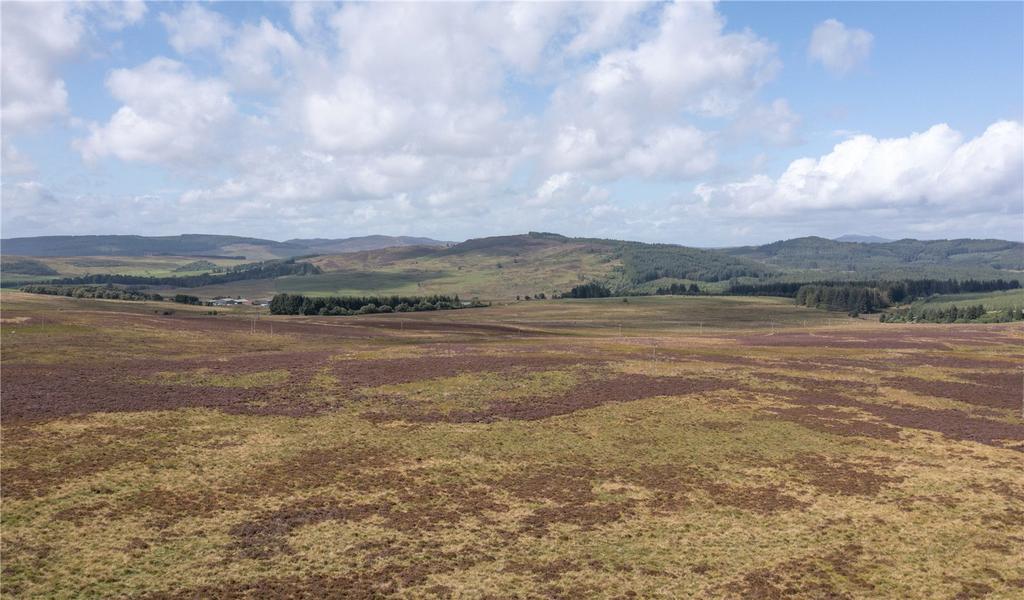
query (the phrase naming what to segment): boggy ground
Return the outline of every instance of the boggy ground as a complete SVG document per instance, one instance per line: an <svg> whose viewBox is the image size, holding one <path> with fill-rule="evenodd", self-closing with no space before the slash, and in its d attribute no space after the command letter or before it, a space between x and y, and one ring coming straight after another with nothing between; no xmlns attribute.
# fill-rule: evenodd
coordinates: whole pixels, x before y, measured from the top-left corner
<svg viewBox="0 0 1024 600"><path fill-rule="evenodd" d="M1024 341L1020 325L879 325L763 299L691 298L539 302L443 313L340 318L260 318L244 313L210 316L182 307L172 315L154 314L165 306L2 293L2 591L4 597L191 598L449 597L1008 598L1024 595L1024 420L1020 419Z"/></svg>

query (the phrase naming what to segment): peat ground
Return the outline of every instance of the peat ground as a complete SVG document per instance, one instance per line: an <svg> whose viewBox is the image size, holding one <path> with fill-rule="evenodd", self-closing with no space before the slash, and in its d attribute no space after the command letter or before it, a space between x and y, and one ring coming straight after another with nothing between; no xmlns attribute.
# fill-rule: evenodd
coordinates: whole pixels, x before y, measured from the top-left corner
<svg viewBox="0 0 1024 600"><path fill-rule="evenodd" d="M842 317L769 299L699 298L527 302L463 311L358 317L273 317L238 310L214 316L186 307L164 316L161 305L31 296L4 290L0 386L2 527L0 589L5 597L187 598L476 597L1016 597L1024 592L1024 419L1024 328L1008 325L895 325Z"/></svg>

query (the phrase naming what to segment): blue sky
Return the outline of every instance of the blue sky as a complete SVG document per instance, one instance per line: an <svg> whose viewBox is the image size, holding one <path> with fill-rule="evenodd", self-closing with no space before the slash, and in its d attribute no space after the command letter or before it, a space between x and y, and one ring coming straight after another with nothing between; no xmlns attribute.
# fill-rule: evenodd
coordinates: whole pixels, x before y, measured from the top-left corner
<svg viewBox="0 0 1024 600"><path fill-rule="evenodd" d="M1024 30L1024 3L827 3L481 4L183 3L27 4L4 2L2 236L107 233L226 233L274 238L401 234L457 239L532 230L710 246L757 243L805 235L875 234L890 237L1024 237Z"/></svg>

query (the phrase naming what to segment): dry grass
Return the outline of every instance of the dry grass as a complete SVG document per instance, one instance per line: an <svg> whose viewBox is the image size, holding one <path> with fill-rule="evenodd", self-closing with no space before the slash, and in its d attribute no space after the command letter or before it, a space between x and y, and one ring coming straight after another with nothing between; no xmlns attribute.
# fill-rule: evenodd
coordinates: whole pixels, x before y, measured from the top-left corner
<svg viewBox="0 0 1024 600"><path fill-rule="evenodd" d="M980 384L987 399L1020 395L1023 346L1019 325L900 326L840 318L767 300L682 298L629 302L542 302L445 313L324 319L275 317L275 334L253 333L242 315L207 318L185 311L164 319L144 305L34 297L3 291L2 590L4 597L693 597L1016 597L1024 587L1021 462L1024 428L1019 406L983 405L968 393ZM93 410L90 368L126 398ZM40 410L48 403L69 408L58 414Z"/></svg>

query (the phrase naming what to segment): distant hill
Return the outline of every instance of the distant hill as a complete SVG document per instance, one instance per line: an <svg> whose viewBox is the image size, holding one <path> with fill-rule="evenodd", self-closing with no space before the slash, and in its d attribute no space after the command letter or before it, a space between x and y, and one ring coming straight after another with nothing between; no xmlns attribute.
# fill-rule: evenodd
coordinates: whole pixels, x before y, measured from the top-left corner
<svg viewBox="0 0 1024 600"><path fill-rule="evenodd" d="M833 239L833 241L843 242L866 243L887 243L895 240L869 235L847 234Z"/></svg>
<svg viewBox="0 0 1024 600"><path fill-rule="evenodd" d="M458 293L466 297L499 298L564 292L581 283L599 281L618 291L654 291L657 287L680 281L698 282L719 287L732 277L758 277L773 272L773 268L748 260L712 251L667 244L652 244L606 239L576 238L550 233L532 232L528 234L477 238L446 247L397 247L361 252L321 256L311 259L325 273L301 279L280 280L275 285L278 291L313 292L348 294L377 293Z"/></svg>
<svg viewBox="0 0 1024 600"><path fill-rule="evenodd" d="M1018 271L1004 275L1017 277L1024 268L1024 243L990 239L921 240L907 239L888 242L870 243L844 242L817 237L803 237L764 245L722 249L723 253L752 260L784 270L810 270L853 273L873 277L996 277L1002 275L1001 271Z"/></svg>
<svg viewBox="0 0 1024 600"><path fill-rule="evenodd" d="M0 251L6 255L45 257L64 256L138 256L161 255L215 257L240 256L252 260L293 257L308 254L340 253L408 245L444 246L448 243L427 238L372 236L350 238L293 240L282 242L257 238L221 235L187 234L175 236L99 235L69 236L50 236L11 238L0 241Z"/></svg>
<svg viewBox="0 0 1024 600"><path fill-rule="evenodd" d="M427 238L375 236L341 239L294 239L284 242L232 236L192 235L161 237L123 236L65 236L3 240L5 281L43 281L52 270L66 277L100 273L171 277L180 272L195 274L215 264L224 267L270 258L306 256L300 261L314 263L319 272L233 282L188 289L204 298L218 295L264 297L280 292L315 294L459 294L467 298L502 299L566 292L579 283L599 282L618 293L650 293L673 284L698 284L704 291L723 291L733 283L802 282L829 279L1024 279L1024 244L999 240L902 240L872 243L836 241L819 237L804 237L757 246L711 249L608 239L569 237L552 233L534 233L478 238L452 244ZM229 261L222 256L247 257Z"/></svg>
<svg viewBox="0 0 1024 600"><path fill-rule="evenodd" d="M300 255L305 251L305 247L263 239L222 235L186 234L174 236L102 235L66 236L51 236L11 238L0 241L0 250L5 254L42 257L51 256L136 256L159 255L198 256L245 256L249 258L268 258Z"/></svg>
<svg viewBox="0 0 1024 600"><path fill-rule="evenodd" d="M447 246L453 243L422 237L372 235L366 236L334 239L316 238L287 240L284 244L292 244L305 247L312 252L326 254L355 252L379 249L383 248L413 246Z"/></svg>

